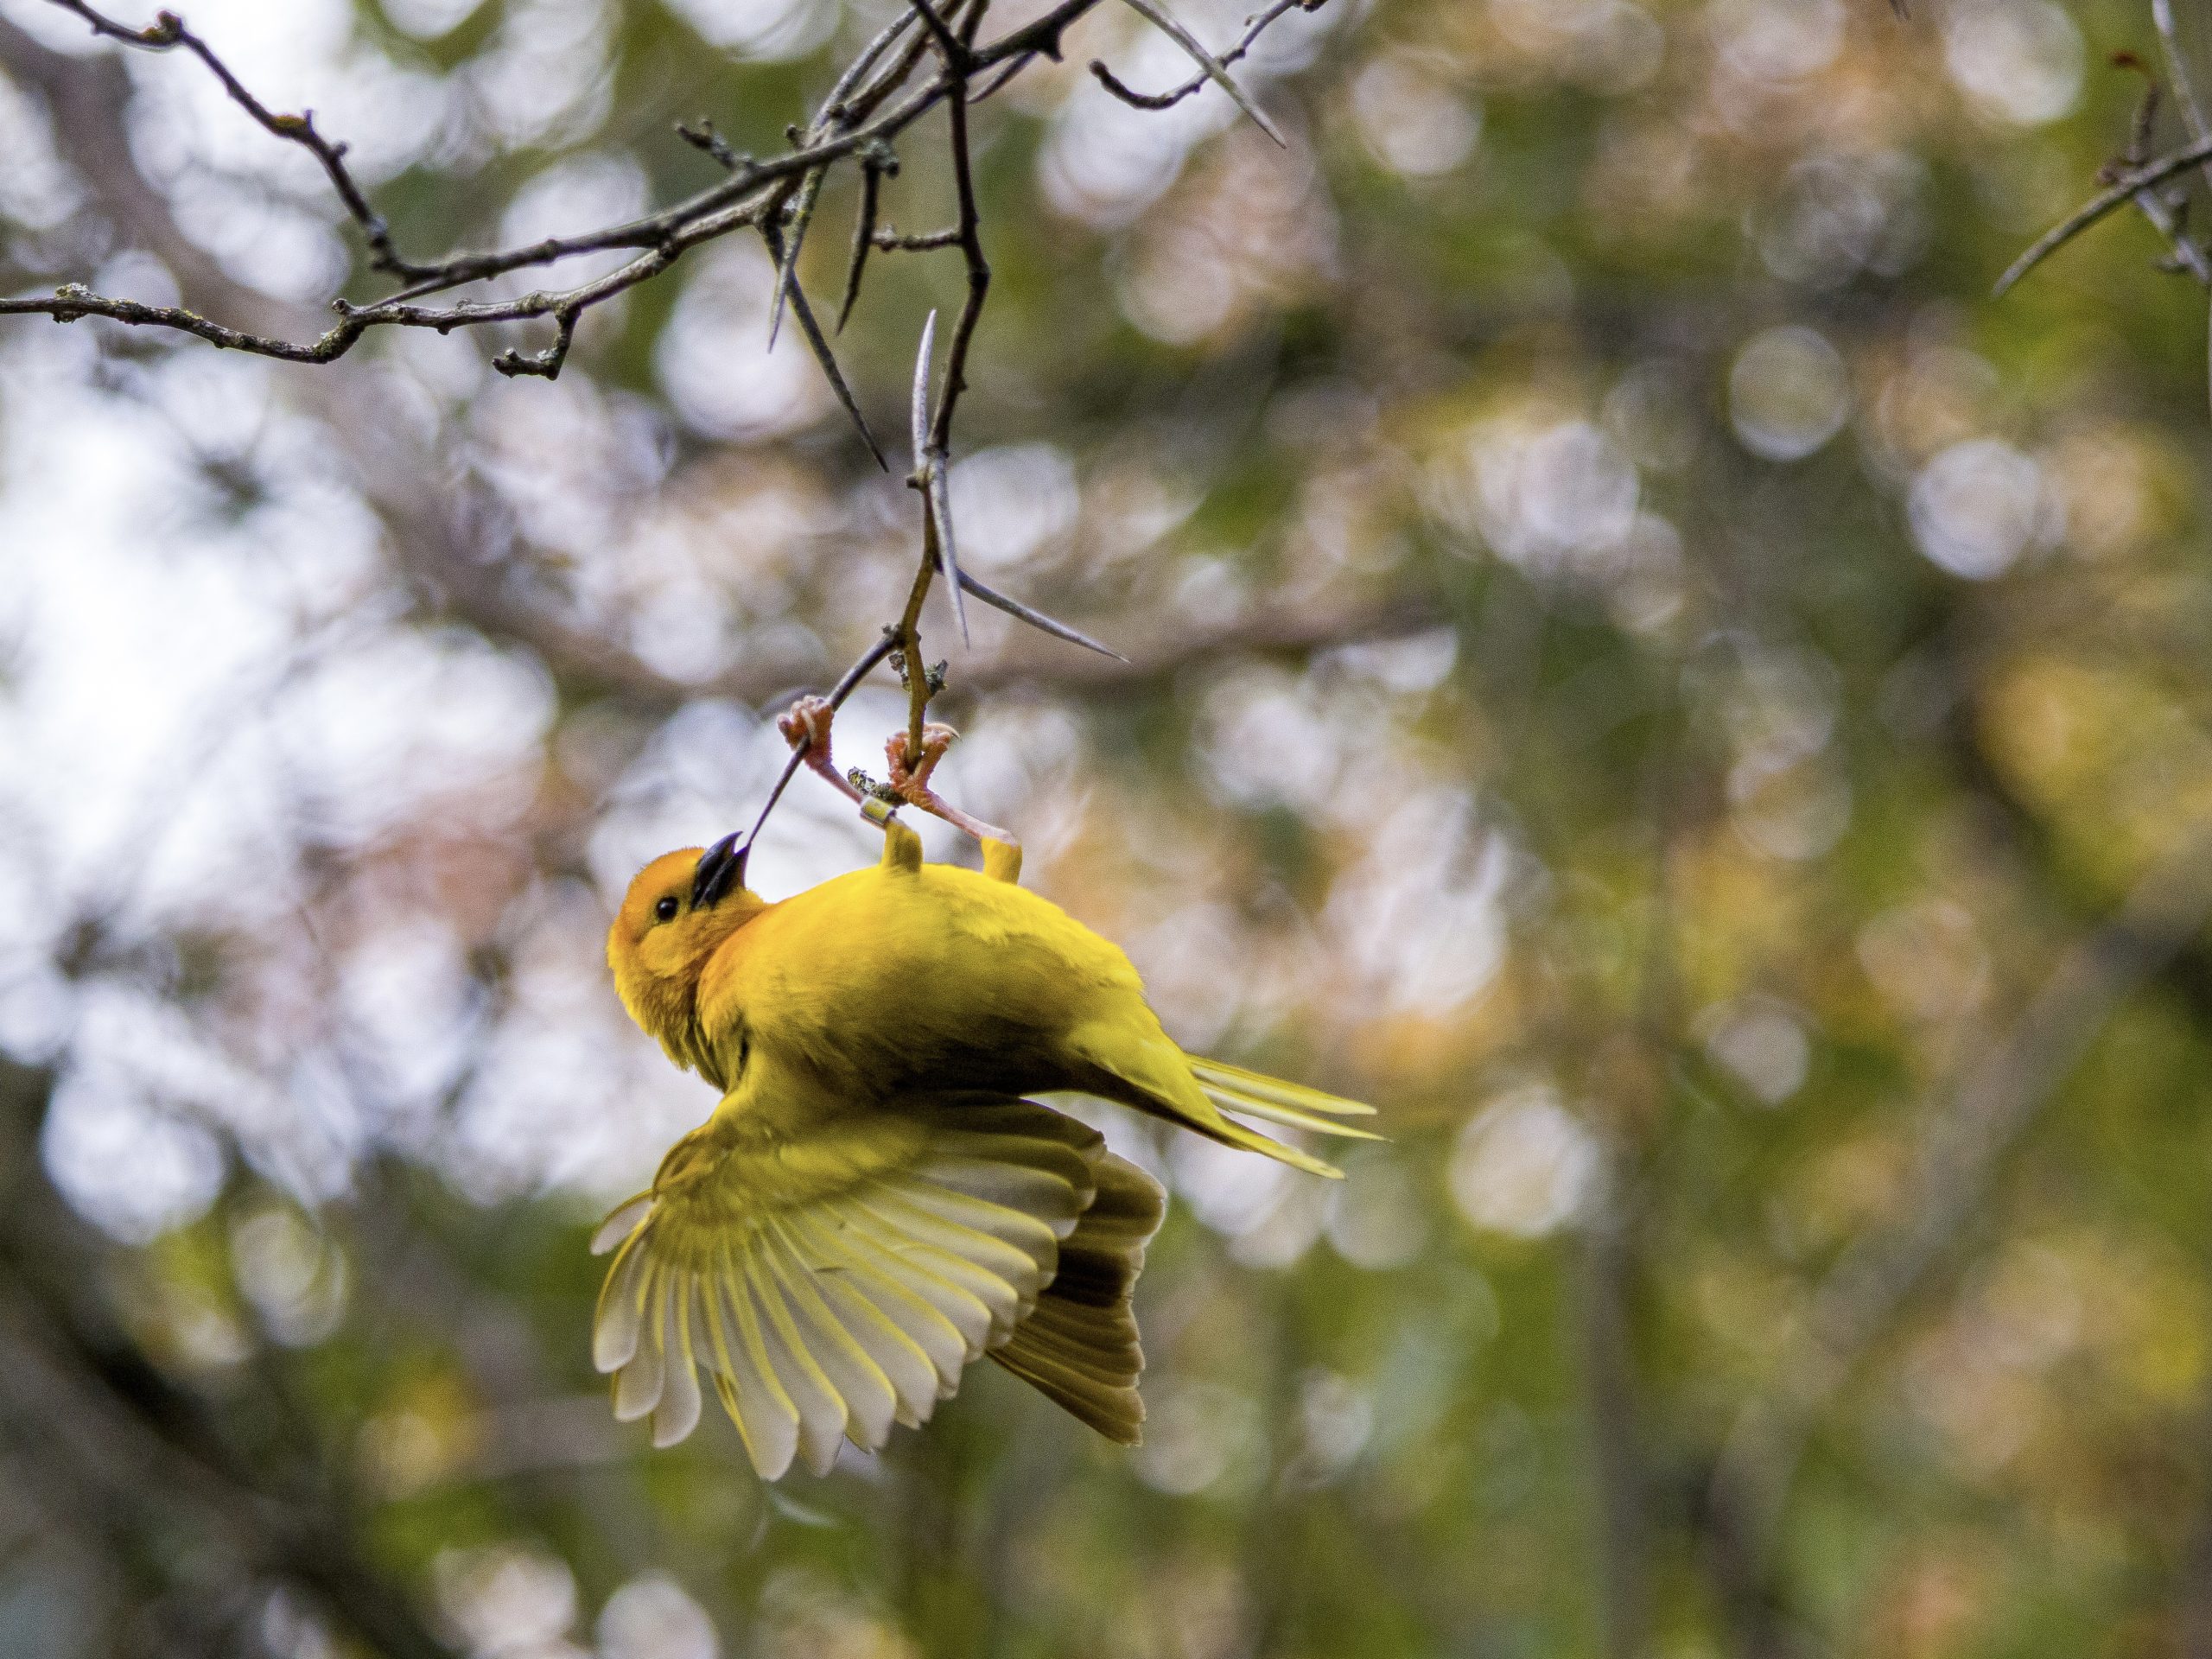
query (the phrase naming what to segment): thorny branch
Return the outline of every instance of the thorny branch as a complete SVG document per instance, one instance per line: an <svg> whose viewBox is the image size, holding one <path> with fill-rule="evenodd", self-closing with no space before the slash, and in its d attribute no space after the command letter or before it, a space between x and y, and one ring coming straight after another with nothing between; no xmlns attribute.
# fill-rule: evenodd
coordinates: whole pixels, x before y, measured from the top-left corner
<svg viewBox="0 0 2212 1659"><path fill-rule="evenodd" d="M86 22L95 34L144 50L161 52L182 49L196 58L218 79L229 98L271 135L304 147L315 157L351 217L363 232L375 269L407 278L432 275L434 267L417 267L397 253L386 222L372 210L343 162L348 145L327 141L315 130L312 111L296 116L273 112L249 91L200 36L190 31L181 16L167 10L158 13L155 24L135 30L104 16L83 0L49 0Z"/></svg>
<svg viewBox="0 0 2212 1659"><path fill-rule="evenodd" d="M889 144L934 107L961 92L964 102L986 95L1041 54L1058 57L1064 33L1101 0L1063 0L1039 18L981 47L971 44L985 5L967 10L968 44L935 75L916 79L928 45L901 17L861 50L790 152L757 159L724 152L730 175L715 186L638 219L509 248L453 253L431 261L406 256L346 165L346 144L325 138L308 113L276 113L248 89L210 45L173 12L139 29L118 22L82 0L48 0L106 38L149 52L185 51L200 60L245 112L271 135L302 146L315 157L368 247L372 269L403 280L398 290L367 303L334 299L337 323L312 340L296 340L231 327L181 307L143 305L67 283L51 294L0 297L0 315L43 315L60 322L94 317L189 334L217 346L295 362L326 363L343 355L372 328L425 327L442 331L580 314L659 274L691 249L743 228L758 227L808 181L845 160L861 158L881 168ZM591 283L503 300L425 307L413 302L450 289L580 254L625 250L640 257ZM518 359L504 372L547 373L557 360ZM988 71L1000 71L980 92L966 94L968 80ZM959 17L967 0L957 0L948 16Z"/></svg>
<svg viewBox="0 0 2212 1659"><path fill-rule="evenodd" d="M904 613L842 678L829 699L834 708L894 651L904 664L910 702L909 754L918 760L925 705L941 682L923 665L920 616L934 576L941 571L964 640L968 632L964 598L970 594L1058 639L1115 658L1119 653L972 578L959 567L948 485L952 425L992 276L983 247L968 111L1042 55L1058 60L1065 31L1101 0L1060 0L1041 16L981 47L976 42L990 0L916 0L855 54L805 128L791 127L788 152L760 159L738 153L706 124L677 127L681 137L722 164L727 176L710 188L638 219L510 248L454 252L435 261L408 257L345 165L346 144L324 137L311 116L273 112L177 15L165 11L143 29L119 23L84 0L49 0L105 37L143 51L187 51L219 79L227 95L266 130L312 153L366 245L371 268L401 283L396 291L365 303L334 298L336 322L307 341L232 326L181 306L148 305L65 283L50 294L0 297L0 315L41 315L64 324L91 317L188 334L217 346L307 365L334 362L376 327L454 329L550 318L556 335L541 351L504 350L492 364L503 375L557 378L585 312L666 271L691 249L745 228L760 234L777 267L770 343L787 307L842 406L880 465L885 461L798 280L799 257L830 173L848 161L861 173L861 200L838 327L855 304L870 251L961 251L968 290L954 324L933 407L929 394L935 315L924 335L912 396L912 486L921 495L923 549ZM945 106L958 218L949 230L905 237L877 223L881 182L899 171L895 143L939 104ZM1217 59L1154 0L1125 0L1197 61L1200 76L1150 107L1175 103L1211 79L1279 143L1281 137L1227 71L1271 24L1292 10L1316 10L1325 0L1271 0L1225 56ZM420 302L452 289L579 254L624 251L637 256L587 283L502 299ZM760 814L763 823L804 754L795 754ZM1101 66L1092 66L1109 90L1142 103Z"/></svg>

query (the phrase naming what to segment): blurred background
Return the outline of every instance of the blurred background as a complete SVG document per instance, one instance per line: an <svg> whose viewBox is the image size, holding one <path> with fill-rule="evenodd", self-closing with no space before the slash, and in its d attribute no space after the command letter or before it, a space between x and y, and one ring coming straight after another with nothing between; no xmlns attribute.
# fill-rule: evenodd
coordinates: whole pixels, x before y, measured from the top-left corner
<svg viewBox="0 0 2212 1659"><path fill-rule="evenodd" d="M2156 42L2147 0L1333 0L1283 19L1240 71L1292 137L1279 152L1212 90L1157 115L1116 104L1083 71L1094 54L1150 90L1189 66L1131 14L1107 8L977 117L993 293L962 415L953 497L976 573L1120 645L1125 668L975 615L972 650L932 600L929 653L950 658L949 794L1026 838L1029 883L1128 947L1181 1041L1376 1101L1389 1134L1336 1185L1113 1122L1176 1197L1141 1287L1148 1440L1122 1453L986 1365L924 1433L766 1491L721 1420L667 1453L613 1420L588 1359L591 1223L714 1104L622 1019L601 958L608 907L646 857L747 823L784 752L767 719L793 691L824 687L896 611L916 557L912 496L868 462L792 332L766 352L767 257L732 238L588 316L558 383L497 378L490 355L547 336L383 333L330 369L285 367L110 324L0 323L0 1645L8 1654L830 1659L2212 1655L2211 620L2205 304L2139 215L2111 219L1995 302L1993 279L2123 150ZM772 150L892 0L201 0L189 18L275 109L314 108L416 255L589 227L715 178L671 124L709 115L741 149ZM0 1L0 283L26 292L68 280L304 338L333 294L378 292L309 158L257 130L184 58L119 55L42 0ZM920 320L962 292L956 253L879 257L841 354L879 431L896 434ZM875 833L802 779L751 866L772 897L874 857ZM947 222L950 189L934 123L906 143L886 217L909 232ZM841 275L852 181L836 181L801 274L825 307ZM899 708L888 678L848 706L841 759L871 764ZM1205 40L1233 39L1240 0L1184 1Z"/></svg>

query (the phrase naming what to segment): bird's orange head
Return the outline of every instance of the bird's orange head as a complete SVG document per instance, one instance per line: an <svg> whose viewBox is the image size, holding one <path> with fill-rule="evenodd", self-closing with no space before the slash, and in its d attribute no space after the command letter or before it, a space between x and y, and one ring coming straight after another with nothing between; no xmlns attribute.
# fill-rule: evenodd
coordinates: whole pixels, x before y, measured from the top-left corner
<svg viewBox="0 0 2212 1659"><path fill-rule="evenodd" d="M733 837L710 849L681 849L654 860L634 878L609 930L607 951L620 996L633 1020L683 1065L699 1065L700 1045L695 1021L700 976L719 947L766 906L765 901L743 885L745 853L733 849Z"/></svg>

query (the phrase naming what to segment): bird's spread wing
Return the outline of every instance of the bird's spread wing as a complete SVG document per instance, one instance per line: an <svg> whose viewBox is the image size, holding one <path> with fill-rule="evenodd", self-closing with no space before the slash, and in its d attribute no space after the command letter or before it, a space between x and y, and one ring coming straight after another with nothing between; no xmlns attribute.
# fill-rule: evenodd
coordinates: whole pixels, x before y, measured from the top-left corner
<svg viewBox="0 0 2212 1659"><path fill-rule="evenodd" d="M651 1414L656 1446L683 1440L701 1415L697 1366L705 1368L762 1477L779 1478L798 1454L819 1474L833 1465L841 1436L872 1450L885 1440L893 1422L917 1425L954 1391L963 1366L1010 1340L1059 1269L1062 1246L1099 1195L1104 1143L1092 1129L1033 1103L1001 1095L922 1096L797 1127L732 1104L671 1150L652 1191L618 1208L594 1237L594 1250L616 1250L594 1320L594 1357L599 1370L615 1374L614 1410L626 1421ZM1117 1381L1134 1402L1134 1370Z"/></svg>

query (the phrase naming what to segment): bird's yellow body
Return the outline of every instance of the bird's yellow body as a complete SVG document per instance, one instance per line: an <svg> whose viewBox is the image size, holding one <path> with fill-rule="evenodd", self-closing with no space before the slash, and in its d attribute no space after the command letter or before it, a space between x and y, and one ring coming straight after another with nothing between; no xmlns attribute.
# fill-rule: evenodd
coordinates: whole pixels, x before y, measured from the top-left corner
<svg viewBox="0 0 2212 1659"><path fill-rule="evenodd" d="M923 862L919 838L893 820L882 861L772 905L742 889L701 903L698 849L667 854L639 875L609 932L609 959L626 1007L678 1064L695 1068L725 1093L710 1121L672 1147L651 1192L615 1213L602 1236L621 1246L602 1301L596 1357L618 1377L617 1412L654 1414L657 1440L680 1438L697 1417L694 1359L707 1366L763 1474L779 1475L798 1451L824 1469L841 1434L874 1446L895 1420L918 1422L973 1357L988 1353L1114 1439L1136 1438L1138 1345L1127 1299L1165 1200L1154 1183L1081 1125L1023 1097L1036 1091L1088 1091L1324 1175L1332 1166L1224 1116L1223 1109L1338 1134L1358 1134L1332 1120L1368 1108L1186 1055L1163 1031L1122 950L1017 882L1019 851L988 842L984 873Z"/></svg>

